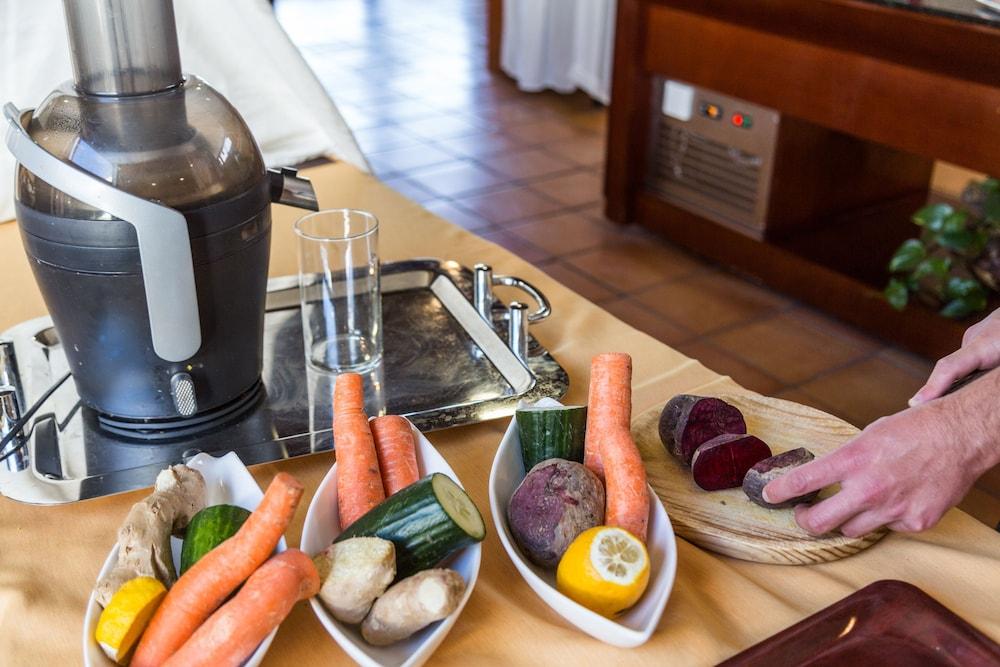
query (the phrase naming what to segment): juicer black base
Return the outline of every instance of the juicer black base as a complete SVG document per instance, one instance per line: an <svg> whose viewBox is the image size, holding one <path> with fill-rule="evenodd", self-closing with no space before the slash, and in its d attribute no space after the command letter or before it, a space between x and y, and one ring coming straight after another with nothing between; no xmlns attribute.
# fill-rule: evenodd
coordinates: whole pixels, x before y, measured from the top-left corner
<svg viewBox="0 0 1000 667"><path fill-rule="evenodd" d="M257 405L264 400L265 393L263 384L259 378L250 389L228 403L206 412L196 414L186 418L182 417L158 420L133 420L95 412L97 422L100 428L111 435L148 442L161 442L194 437L234 423Z"/></svg>

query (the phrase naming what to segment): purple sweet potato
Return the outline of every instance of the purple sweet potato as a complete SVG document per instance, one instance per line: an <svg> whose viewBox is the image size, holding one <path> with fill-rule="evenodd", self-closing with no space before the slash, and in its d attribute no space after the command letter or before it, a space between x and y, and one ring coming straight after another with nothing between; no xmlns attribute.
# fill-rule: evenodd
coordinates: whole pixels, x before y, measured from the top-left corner
<svg viewBox="0 0 1000 667"><path fill-rule="evenodd" d="M542 567L555 568L570 543L583 531L603 524L605 512L605 490L598 477L581 463L561 459L549 459L535 464L512 495L507 511L508 524L514 539L526 557Z"/></svg>
<svg viewBox="0 0 1000 667"><path fill-rule="evenodd" d="M742 483L742 488L750 500L763 507L770 509L788 508L800 504L812 502L818 494L818 490L780 503L769 503L763 499L763 489L771 481L781 476L790 470L811 461L816 457L805 448L797 448L776 455L758 462L747 471Z"/></svg>
<svg viewBox="0 0 1000 667"><path fill-rule="evenodd" d="M745 421L739 409L717 398L681 394L671 399L664 408L659 423L659 435L666 449L686 465L690 465L695 451L701 445L722 434L746 434L747 430Z"/></svg>
<svg viewBox="0 0 1000 667"><path fill-rule="evenodd" d="M699 487L708 491L740 487L748 470L757 463L771 456L770 448L760 439L752 435L732 434L722 434L699 446L693 456L691 466L693 479Z"/></svg>

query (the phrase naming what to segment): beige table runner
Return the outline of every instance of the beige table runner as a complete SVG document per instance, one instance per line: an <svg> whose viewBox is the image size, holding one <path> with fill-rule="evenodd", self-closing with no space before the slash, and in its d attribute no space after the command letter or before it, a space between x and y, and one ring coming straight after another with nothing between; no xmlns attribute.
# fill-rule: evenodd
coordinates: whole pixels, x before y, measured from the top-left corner
<svg viewBox="0 0 1000 667"><path fill-rule="evenodd" d="M502 549L489 520L487 483L491 460L507 423L498 421L429 434L430 439L452 465L489 522L481 574L470 603L430 663L459 665L708 664L724 659L874 581L891 577L914 583L1000 642L1000 535L957 510L951 511L937 528L915 537L893 533L869 550L841 562L804 567L753 564L710 554L679 539L677 579L659 628L646 645L630 650L609 647L572 628L540 601L523 582ZM634 355L634 414L675 394L712 384L731 382L611 316L510 253L441 220L349 166L339 164L310 170L324 207L356 207L373 211L381 221L381 253L384 261L431 255L470 265L480 260L536 283L552 300L554 316L531 331L566 368L572 381L567 401L585 403L590 356L601 351L622 350ZM0 663L15 665L67 665L81 662L83 614L91 587L130 505L146 493L137 492L68 506L39 508L0 499ZM299 604L281 628L264 664L304 666L351 663L303 604ZM0 329L45 313L13 224L0 226ZM333 461L330 453L252 469L262 486L280 469L290 472L305 483L307 501ZM296 273L292 210L275 207L272 276ZM297 546L307 505L304 501L289 532L288 543Z"/></svg>

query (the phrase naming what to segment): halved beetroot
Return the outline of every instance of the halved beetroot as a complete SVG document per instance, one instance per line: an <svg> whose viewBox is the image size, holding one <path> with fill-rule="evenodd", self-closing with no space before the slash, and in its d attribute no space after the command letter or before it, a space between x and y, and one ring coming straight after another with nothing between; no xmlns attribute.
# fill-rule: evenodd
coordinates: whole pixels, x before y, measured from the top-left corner
<svg viewBox="0 0 1000 667"><path fill-rule="evenodd" d="M763 507L770 509L788 508L799 504L812 502L818 496L818 490L780 503L769 503L763 499L763 489L771 481L781 476L794 468L809 462L815 458L811 452L804 448L797 448L776 455L758 462L748 470L742 484L742 488L750 500Z"/></svg>
<svg viewBox="0 0 1000 667"><path fill-rule="evenodd" d="M722 434L745 434L747 430L743 415L737 408L718 398L681 394L671 399L663 409L659 424L659 433L661 440L668 451L686 465L690 465L695 451L701 445Z"/></svg>
<svg viewBox="0 0 1000 667"><path fill-rule="evenodd" d="M771 456L771 450L763 441L753 435L733 434L722 434L699 446L692 457L691 467L694 480L699 487L708 491L740 487L748 471L757 463Z"/></svg>

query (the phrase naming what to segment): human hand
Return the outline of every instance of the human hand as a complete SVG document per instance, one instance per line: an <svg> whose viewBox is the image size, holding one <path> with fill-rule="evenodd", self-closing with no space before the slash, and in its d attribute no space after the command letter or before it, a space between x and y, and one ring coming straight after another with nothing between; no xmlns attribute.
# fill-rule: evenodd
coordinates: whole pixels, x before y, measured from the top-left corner
<svg viewBox="0 0 1000 667"><path fill-rule="evenodd" d="M1000 308L970 328L964 334L961 348L938 361L925 384L909 401L910 406L915 406L942 396L954 382L977 370L989 370L1000 366Z"/></svg>
<svg viewBox="0 0 1000 667"><path fill-rule="evenodd" d="M845 536L858 537L883 526L899 531L918 532L932 527L947 510L959 502L978 477L1000 459L1000 422L994 403L1000 375L998 370L942 399L911 408L874 422L853 440L834 452L794 469L768 484L764 491L765 501L779 503L839 482L841 487L838 493L811 506L801 505L795 508L796 522L810 534L824 534L839 528Z"/></svg>

